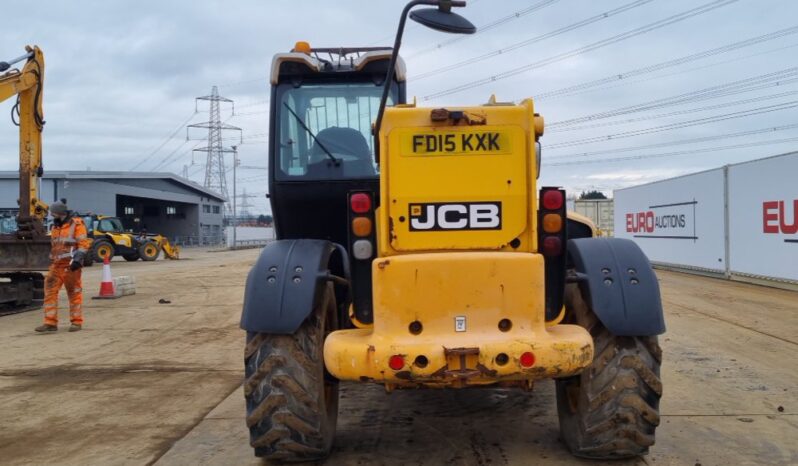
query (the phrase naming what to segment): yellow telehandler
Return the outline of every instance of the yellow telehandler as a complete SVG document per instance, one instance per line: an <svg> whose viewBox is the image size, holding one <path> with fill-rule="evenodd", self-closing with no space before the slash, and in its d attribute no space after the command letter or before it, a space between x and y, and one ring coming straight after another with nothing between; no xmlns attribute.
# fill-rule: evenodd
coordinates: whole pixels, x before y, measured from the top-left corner
<svg viewBox="0 0 798 466"><path fill-rule="evenodd" d="M388 390L430 387L452 389L499 386L530 390L538 380L555 379L562 442L578 457L623 458L645 454L653 443L659 416L661 352L656 339L665 329L657 279L646 257L633 241L598 236L589 220L567 215L564 189L537 185L544 121L529 98L518 104L489 100L485 105L424 108L406 101L406 70L398 52L407 16L430 28L452 33L474 33L474 25L451 10L466 2L446 0L413 0L404 8L393 48L316 48L298 41L291 52L274 56L271 69L269 189L278 240L266 247L248 275L240 326L247 331L244 353L246 418L255 455L274 460L318 460L330 452L335 436L340 381L382 384Z"/></svg>
<svg viewBox="0 0 798 466"><path fill-rule="evenodd" d="M109 259L121 255L126 261L136 261L140 259L144 261L156 261L162 251L167 259L179 259L180 248L171 244L166 236L144 232L136 233L125 230L120 218L94 214L81 214L90 236L93 240L90 259L97 262L103 262L105 258Z"/></svg>

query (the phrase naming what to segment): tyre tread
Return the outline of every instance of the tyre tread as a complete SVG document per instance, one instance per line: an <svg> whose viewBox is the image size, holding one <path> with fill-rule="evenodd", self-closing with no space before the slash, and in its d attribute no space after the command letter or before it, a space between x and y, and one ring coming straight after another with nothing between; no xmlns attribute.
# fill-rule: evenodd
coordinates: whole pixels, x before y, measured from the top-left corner
<svg viewBox="0 0 798 466"><path fill-rule="evenodd" d="M647 453L650 446L654 444L656 427L660 424L659 402L663 389L659 374L662 353L656 337L623 337L612 335L598 320L582 298L580 293L572 288L565 296L572 314L571 321L588 329L593 336L596 353L593 364L578 376L557 381L558 406L562 438L574 455L594 459L615 459L639 456ZM569 384L578 384L579 393L575 413L567 396Z"/></svg>

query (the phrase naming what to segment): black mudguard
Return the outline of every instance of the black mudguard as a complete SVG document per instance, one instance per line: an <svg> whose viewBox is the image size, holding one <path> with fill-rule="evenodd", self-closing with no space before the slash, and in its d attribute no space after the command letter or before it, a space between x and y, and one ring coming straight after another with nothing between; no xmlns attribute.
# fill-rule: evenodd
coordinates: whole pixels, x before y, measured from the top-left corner
<svg viewBox="0 0 798 466"><path fill-rule="evenodd" d="M329 260L336 247L332 242L321 240L298 239L276 241L265 247L247 279L240 327L251 332L278 334L293 334L317 306L320 302L324 288L329 280Z"/></svg>
<svg viewBox="0 0 798 466"><path fill-rule="evenodd" d="M600 321L612 334L620 336L653 336L665 333L665 325L658 281L648 259L636 243L628 239L598 237L568 240L568 252L577 276L570 279L579 282L583 294Z"/></svg>

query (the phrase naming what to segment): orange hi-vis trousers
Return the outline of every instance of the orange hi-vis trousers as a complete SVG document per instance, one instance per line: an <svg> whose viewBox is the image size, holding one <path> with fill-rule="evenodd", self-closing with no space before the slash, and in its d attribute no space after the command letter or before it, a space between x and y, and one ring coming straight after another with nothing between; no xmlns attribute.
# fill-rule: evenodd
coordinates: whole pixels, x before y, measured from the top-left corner
<svg viewBox="0 0 798 466"><path fill-rule="evenodd" d="M60 290L63 285L66 290L69 302L70 320L73 324L83 324L82 305L83 301L82 284L82 269L71 271L69 268L70 261L59 261L51 264L45 282L45 289L44 306L45 316L44 323L50 325L57 325L58 319L58 295Z"/></svg>

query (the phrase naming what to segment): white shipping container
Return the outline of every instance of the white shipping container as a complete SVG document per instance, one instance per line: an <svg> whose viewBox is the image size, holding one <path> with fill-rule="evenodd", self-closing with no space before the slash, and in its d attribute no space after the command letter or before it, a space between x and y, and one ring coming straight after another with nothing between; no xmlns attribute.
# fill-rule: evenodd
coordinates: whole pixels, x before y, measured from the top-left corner
<svg viewBox="0 0 798 466"><path fill-rule="evenodd" d="M581 199L575 201L573 209L575 212L592 220L595 225L601 230L605 236L613 236L614 226L614 203L613 199Z"/></svg>
<svg viewBox="0 0 798 466"><path fill-rule="evenodd" d="M729 166L728 174L730 273L737 274L759 276L798 281L798 152Z"/></svg>
<svg viewBox="0 0 798 466"><path fill-rule="evenodd" d="M633 239L641 248L652 262L700 269L724 274L726 270L724 208L724 169L721 168L614 191L615 219L615 237Z"/></svg>

